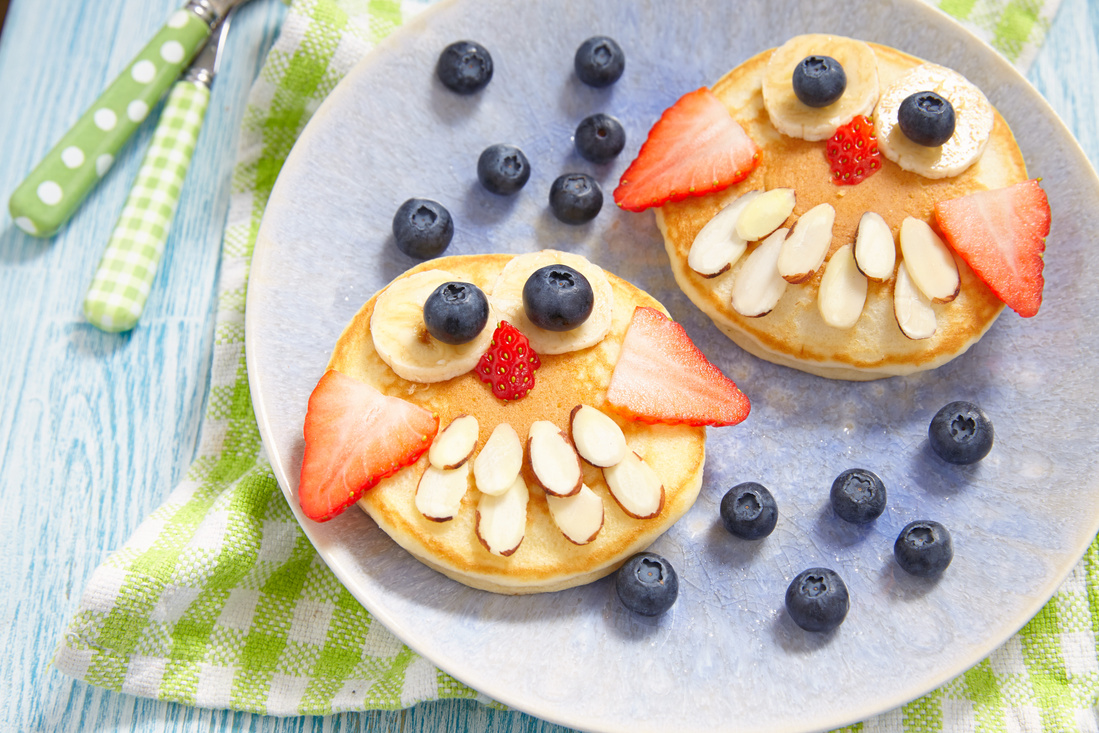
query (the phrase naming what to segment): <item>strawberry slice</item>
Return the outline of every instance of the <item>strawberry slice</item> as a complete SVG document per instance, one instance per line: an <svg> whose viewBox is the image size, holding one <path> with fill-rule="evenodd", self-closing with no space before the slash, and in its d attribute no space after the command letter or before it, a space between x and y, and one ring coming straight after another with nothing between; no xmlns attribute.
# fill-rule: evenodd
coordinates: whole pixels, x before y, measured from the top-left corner
<svg viewBox="0 0 1099 733"><path fill-rule="evenodd" d="M509 323L501 320L495 329L489 347L481 357L475 368L475 373L480 380L492 387L492 393L503 401L517 400L526 396L535 384L535 372L541 365L540 358L530 345L529 340L525 335Z"/></svg>
<svg viewBox="0 0 1099 733"><path fill-rule="evenodd" d="M1023 317L1031 317L1037 314L1042 300L1045 239L1050 230L1051 214L1047 197L1038 180L1030 180L1004 188L979 192L937 203L935 207L936 220L948 243L1003 302Z"/></svg>
<svg viewBox="0 0 1099 733"><path fill-rule="evenodd" d="M825 154L830 166L833 182L837 185L854 185L869 177L881 169L881 156L871 120L864 115L857 115L851 121L837 129L826 145Z"/></svg>
<svg viewBox="0 0 1099 733"><path fill-rule="evenodd" d="M384 395L372 386L330 369L321 378L310 397L304 424L305 447L299 486L299 501L306 516L318 522L326 521L341 513L381 480L416 461L429 447L438 429L438 417L427 410L401 399Z"/></svg>
<svg viewBox="0 0 1099 733"><path fill-rule="evenodd" d="M694 344L681 325L671 320L654 308L638 306L632 315L607 392L608 402L621 413L643 422L652 423L723 426L737 424L749 415L750 401Z"/></svg>
<svg viewBox="0 0 1099 733"><path fill-rule="evenodd" d="M637 212L666 203L723 189L747 177L760 161L760 149L711 90L704 87L685 95L664 112L652 128L637 157L625 171L614 193L614 201L625 210Z"/></svg>

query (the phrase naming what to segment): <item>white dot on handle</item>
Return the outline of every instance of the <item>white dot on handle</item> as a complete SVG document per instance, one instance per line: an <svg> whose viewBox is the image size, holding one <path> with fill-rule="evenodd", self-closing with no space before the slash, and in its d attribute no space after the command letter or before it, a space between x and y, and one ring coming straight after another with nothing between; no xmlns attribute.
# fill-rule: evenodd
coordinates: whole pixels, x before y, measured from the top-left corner
<svg viewBox="0 0 1099 733"><path fill-rule="evenodd" d="M174 29L184 28L187 24L189 19L189 13L184 10L179 10L171 16L168 22L168 26Z"/></svg>
<svg viewBox="0 0 1099 733"><path fill-rule="evenodd" d="M113 164L114 160L113 156L109 154L101 154L96 161L96 168L97 174L101 177L107 173Z"/></svg>
<svg viewBox="0 0 1099 733"><path fill-rule="evenodd" d="M51 206L60 202L63 197L63 191L59 184L53 181L45 181L37 187L37 193L40 200L44 203Z"/></svg>
<svg viewBox="0 0 1099 733"><path fill-rule="evenodd" d="M131 71L132 78L139 83L146 84L150 82L154 79L156 72L156 67L150 60L141 60L134 64Z"/></svg>
<svg viewBox="0 0 1099 733"><path fill-rule="evenodd" d="M31 235L36 235L38 231L36 226L33 221L26 217L19 217L14 220L15 225L25 232Z"/></svg>
<svg viewBox="0 0 1099 733"><path fill-rule="evenodd" d="M75 146L71 146L64 149L61 154L62 161L68 168L73 169L79 168L85 162L85 156L82 150Z"/></svg>
<svg viewBox="0 0 1099 733"><path fill-rule="evenodd" d="M133 100L127 107L127 115L132 122L140 122L144 120L149 111L149 107L144 101L138 100Z"/></svg>
<svg viewBox="0 0 1099 733"><path fill-rule="evenodd" d="M104 131L110 131L117 125L117 116L112 110L105 108L101 108L94 113L94 121L97 127Z"/></svg>
<svg viewBox="0 0 1099 733"><path fill-rule="evenodd" d="M161 58L170 63L178 63L183 60L185 51L183 46L179 41L173 40L169 40L163 44L160 50Z"/></svg>

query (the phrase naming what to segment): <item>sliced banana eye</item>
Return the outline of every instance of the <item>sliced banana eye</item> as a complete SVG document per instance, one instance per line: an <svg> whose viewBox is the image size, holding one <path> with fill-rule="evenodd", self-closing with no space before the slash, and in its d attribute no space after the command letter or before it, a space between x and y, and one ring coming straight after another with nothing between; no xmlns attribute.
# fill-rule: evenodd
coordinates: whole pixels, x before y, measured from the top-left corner
<svg viewBox="0 0 1099 733"><path fill-rule="evenodd" d="M492 304L502 317L528 337L532 349L539 355L559 354L590 347L600 342L610 330L614 297L610 283L602 268L575 254L551 250L543 250L517 256L504 267L494 284L491 293ZM557 323L557 307L556 298L547 298L552 307L532 317L531 311L524 302L527 283L536 272L548 267L547 277L539 279L542 286L537 290L549 290L570 280L573 286L583 280L587 285L567 288L571 294L582 296L568 306L568 317ZM565 330L553 330L543 327L539 322L549 325L566 326ZM580 277L559 277L567 271L576 272ZM548 316L543 322L539 316ZM585 310L587 315L580 317Z"/></svg>
<svg viewBox="0 0 1099 733"><path fill-rule="evenodd" d="M875 130L881 154L904 169L932 179L937 179L959 175L980 159L989 140L994 122L994 109L981 91L958 72L935 64L921 64L900 77L883 90L874 115ZM937 106L929 92L947 102L954 115L953 130L941 143L931 145L914 140L922 136L919 132L905 127L916 127L901 121L902 108L910 97L924 98L923 107ZM922 106L917 102L910 102L909 106ZM932 135L928 141L938 139Z"/></svg>
<svg viewBox="0 0 1099 733"><path fill-rule="evenodd" d="M763 101L773 126L782 134L810 141L824 140L832 136L836 129L858 115L870 116L878 99L879 90L877 58L873 50L864 42L849 38L822 34L809 34L794 37L773 51L765 70L762 85ZM833 65L844 78L842 86L838 85L835 70L826 73L833 80L827 83L828 93L802 93L807 99L802 98L795 86L809 85L805 80L794 82L798 78L811 76Z"/></svg>

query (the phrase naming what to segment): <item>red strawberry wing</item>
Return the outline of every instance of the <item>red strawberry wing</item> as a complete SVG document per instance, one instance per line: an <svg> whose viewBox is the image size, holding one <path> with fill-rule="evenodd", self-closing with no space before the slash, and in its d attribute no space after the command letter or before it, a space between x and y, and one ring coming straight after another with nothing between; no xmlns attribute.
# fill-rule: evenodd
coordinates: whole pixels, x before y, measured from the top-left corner
<svg viewBox="0 0 1099 733"><path fill-rule="evenodd" d="M316 521L326 521L341 513L381 480L417 460L428 448L438 428L438 417L426 410L401 399L384 395L371 386L330 369L321 378L310 397L304 427L305 446L299 486L299 501L306 516Z"/></svg>
<svg viewBox="0 0 1099 733"><path fill-rule="evenodd" d="M1042 300L1045 239L1050 230L1051 214L1046 194L1035 179L1004 188L979 192L937 203L935 207L936 220L947 242L1002 301L1023 317L1031 317L1037 314Z"/></svg>
<svg viewBox="0 0 1099 733"><path fill-rule="evenodd" d="M694 344L682 326L651 307L636 307L612 375L607 395L608 402L621 412L641 421L678 424L722 426L737 424L749 416L750 401Z"/></svg>
<svg viewBox="0 0 1099 733"><path fill-rule="evenodd" d="M625 171L614 193L615 202L624 209L637 212L694 195L700 195L722 189L745 178L759 163L760 150L712 91L705 87L685 95L663 113L651 130L637 157Z"/></svg>

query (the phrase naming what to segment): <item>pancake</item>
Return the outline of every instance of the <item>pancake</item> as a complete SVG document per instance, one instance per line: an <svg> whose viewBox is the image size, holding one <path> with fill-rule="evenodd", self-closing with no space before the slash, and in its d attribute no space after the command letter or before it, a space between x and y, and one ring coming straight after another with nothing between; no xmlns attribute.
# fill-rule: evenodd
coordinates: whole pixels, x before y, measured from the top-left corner
<svg viewBox="0 0 1099 733"><path fill-rule="evenodd" d="M648 306L667 312L652 296L612 274L606 273L613 299L610 332L594 346L562 354L540 355L541 366L535 373L535 387L522 399L507 402L497 399L472 372L437 383L417 383L398 377L376 352L369 326L379 294L371 298L352 319L336 343L328 367L438 414L440 430L461 414L473 415L479 421L478 451L498 424L505 422L514 427L524 445L532 422L547 419L567 432L571 410L580 403L600 409L622 427L629 448L649 464L663 482L665 498L661 511L651 519L630 518L612 498L601 470L582 461L583 482L603 501L604 523L596 538L585 546L569 542L550 516L546 496L531 472L529 457L524 457L522 475L529 489L525 535L516 552L506 557L491 553L479 541L476 530L478 493L471 479L456 517L446 522L431 521L417 510L414 500L417 484L429 465L427 455L368 491L358 504L392 539L422 562L465 585L500 593L519 594L552 591L584 584L613 572L630 556L648 546L690 508L700 491L705 455L705 428L682 425L653 425L629 420L614 413L605 403L606 390L635 306ZM445 270L481 288L492 302L492 286L512 255L488 254L447 257L421 263L397 279L433 269Z"/></svg>
<svg viewBox="0 0 1099 733"><path fill-rule="evenodd" d="M762 317L744 317L734 310L730 300L734 282L748 255L741 257L728 272L708 279L690 269L686 260L696 234L720 209L747 191L793 187L798 201L785 226L790 227L804 212L821 203L831 203L836 213L828 259L841 246L853 243L862 213L873 210L885 219L897 243L902 219L912 216L934 226L934 203L982 190L1005 187L1028 179L1025 164L1011 131L997 111L990 138L981 159L959 175L935 180L904 170L882 156L882 169L856 185L843 186L832 184L822 142L811 142L782 135L772 126L761 95L762 79L773 49L753 57L724 76L711 89L762 150L761 163L746 179L720 192L669 203L656 210L656 222L663 236L674 276L682 291L737 345L759 358L828 378L864 381L936 368L963 353L986 333L1005 306L959 257L955 257L960 277L960 293L951 303L933 303L937 327L932 337L915 341L903 335L892 308L895 276L883 282L869 281L865 307L855 326L845 330L827 325L818 311L817 294L824 267L803 284L790 284L773 310ZM881 89L923 61L883 45L868 44L876 57Z"/></svg>

